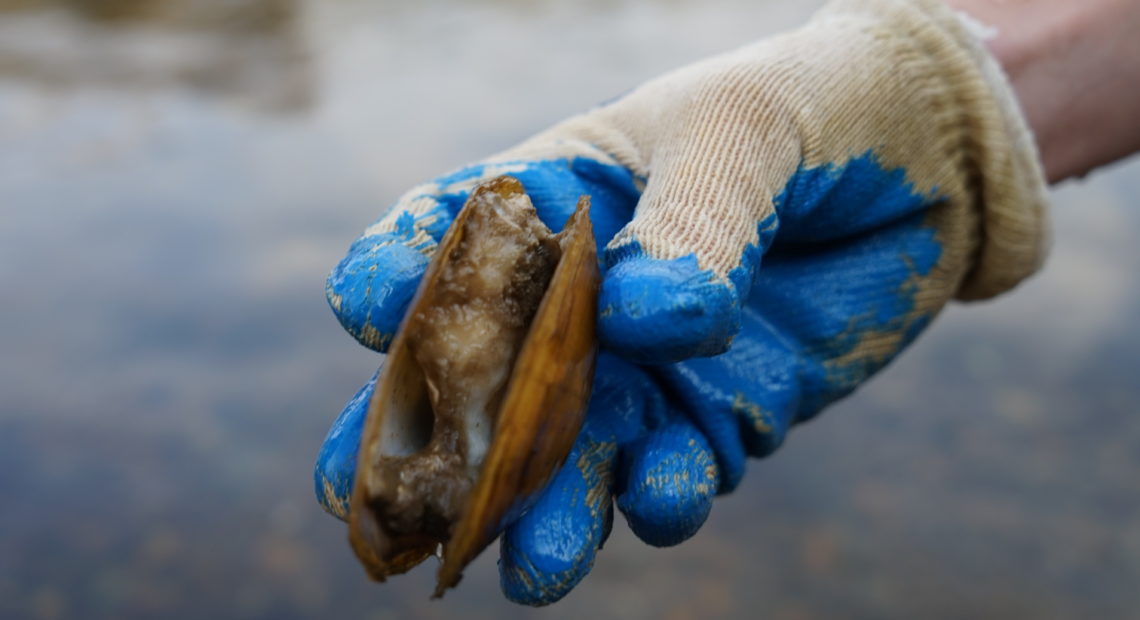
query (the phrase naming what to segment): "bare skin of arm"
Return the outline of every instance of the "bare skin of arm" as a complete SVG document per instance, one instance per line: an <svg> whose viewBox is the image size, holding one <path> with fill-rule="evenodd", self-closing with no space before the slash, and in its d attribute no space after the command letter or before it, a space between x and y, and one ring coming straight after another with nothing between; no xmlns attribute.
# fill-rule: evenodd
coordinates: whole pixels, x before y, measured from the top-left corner
<svg viewBox="0 0 1140 620"><path fill-rule="evenodd" d="M947 4L998 30L998 34L987 42L1009 77L1037 140L1046 173L1050 183L1081 176L1096 168L1140 151L1140 35L1140 3L1133 0L946 0Z"/></svg>

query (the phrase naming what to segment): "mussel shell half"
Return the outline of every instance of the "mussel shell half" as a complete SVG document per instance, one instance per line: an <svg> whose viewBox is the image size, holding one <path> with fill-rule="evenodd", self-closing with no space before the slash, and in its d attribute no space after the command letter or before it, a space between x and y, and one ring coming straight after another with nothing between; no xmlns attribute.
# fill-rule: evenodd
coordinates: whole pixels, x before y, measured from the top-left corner
<svg viewBox="0 0 1140 620"><path fill-rule="evenodd" d="M473 481L453 486L448 479L417 481L413 488L401 490L400 505L393 498L392 467L427 444L438 429L433 425L430 389L413 353L415 335L409 329L410 318L430 310L429 305L438 302L441 276L463 242L473 210L492 201L500 208L525 196L521 183L510 177L500 177L477 187L441 242L390 349L368 410L350 506L349 529L351 545L371 576L378 581L410 569L444 546L435 597L458 582L463 568L497 537L508 522L526 511L565 460L580 430L591 389L596 348L595 319L599 274L587 196L583 196L560 234L554 237L561 254L522 341L501 394L491 401L496 406L490 440ZM425 495L407 502L409 492ZM536 217L526 199L527 217ZM461 508L446 510L448 500Z"/></svg>

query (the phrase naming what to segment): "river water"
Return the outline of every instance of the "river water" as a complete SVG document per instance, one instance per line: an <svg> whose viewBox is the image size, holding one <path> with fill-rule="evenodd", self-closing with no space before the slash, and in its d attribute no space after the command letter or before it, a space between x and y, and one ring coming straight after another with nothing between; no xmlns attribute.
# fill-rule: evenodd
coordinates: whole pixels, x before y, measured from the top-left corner
<svg viewBox="0 0 1140 620"><path fill-rule="evenodd" d="M346 618L543 617L547 618L1134 617L1140 604L1140 328L1139 161L1127 162L1055 191L1056 248L1044 273L996 302L949 309L897 364L794 436L776 456L754 463L737 493L718 500L708 524L694 539L672 550L649 549L619 521L591 576L562 603L536 612L505 603L498 591L494 552L484 554L445 600L428 602L434 566L379 586L369 583L348 549L343 525L321 513L311 494L311 464L329 422L378 361L341 332L323 299L323 278L357 234L408 186L500 148L669 68L798 24L818 2L721 0L540 2L223 0L1 0L0 5L0 485L0 618Z"/></svg>

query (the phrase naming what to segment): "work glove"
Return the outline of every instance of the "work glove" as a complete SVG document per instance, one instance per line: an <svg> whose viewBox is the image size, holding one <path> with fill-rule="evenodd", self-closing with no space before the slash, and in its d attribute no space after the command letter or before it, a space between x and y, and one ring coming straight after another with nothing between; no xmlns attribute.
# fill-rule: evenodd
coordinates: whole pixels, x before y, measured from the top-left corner
<svg viewBox="0 0 1140 620"><path fill-rule="evenodd" d="M837 0L824 7L804 28L669 73L494 157L414 188L356 242L328 279L327 296L342 325L364 345L385 351L437 244L475 184L505 173L520 178L544 223L557 231L582 194L589 194L603 270L597 330L603 350L585 426L566 464L537 502L502 536L500 574L505 595L518 603L543 604L560 599L587 573L611 523L613 498L636 534L651 545L672 545L690 537L707 517L714 494L732 491L742 478L746 456L765 457L781 444L788 428L849 393L898 355L951 299L984 299L1009 289L1040 267L1047 245L1045 183L1028 129L1001 71L979 41L980 28L933 0ZM345 517L364 412L375 378L348 405L326 439L316 467L317 496L327 510Z"/></svg>

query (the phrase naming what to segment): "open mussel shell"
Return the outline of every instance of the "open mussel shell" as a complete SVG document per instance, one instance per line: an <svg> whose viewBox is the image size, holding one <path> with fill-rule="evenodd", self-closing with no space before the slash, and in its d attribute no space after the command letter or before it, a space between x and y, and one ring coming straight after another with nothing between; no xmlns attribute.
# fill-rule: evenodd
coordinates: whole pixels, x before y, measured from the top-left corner
<svg viewBox="0 0 1140 620"><path fill-rule="evenodd" d="M595 315L599 275L587 196L583 196L560 234L554 236L539 220L519 181L501 176L476 188L440 243L390 349L369 406L350 505L349 528L351 545L371 576L378 581L405 572L442 548L436 596L459 581L462 569L499 535L506 524L526 511L565 460L580 430L591 389L595 351Z"/></svg>

